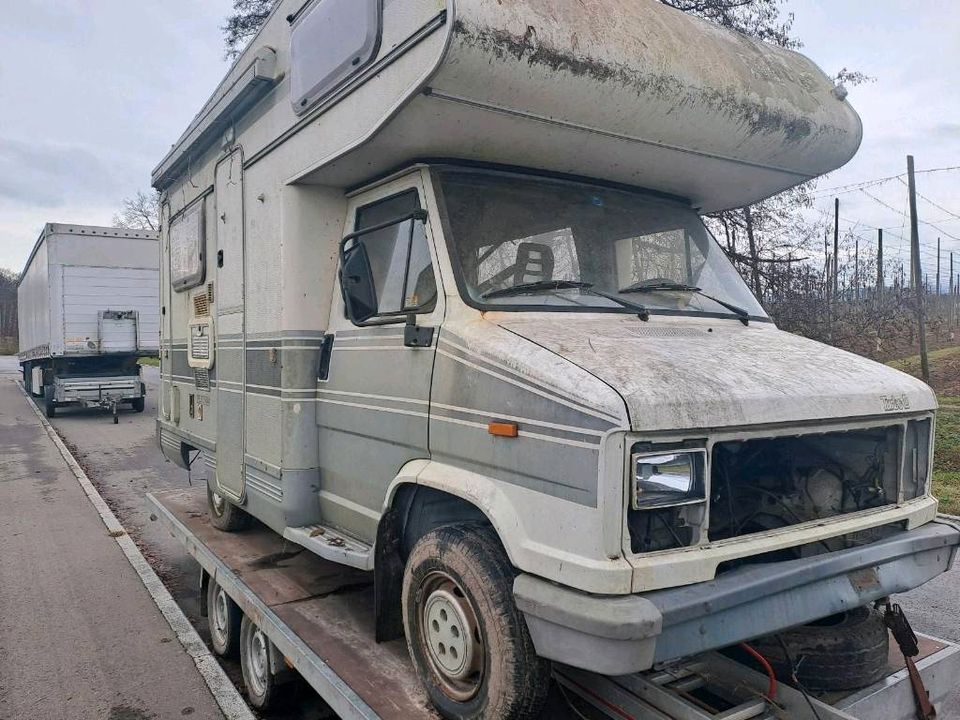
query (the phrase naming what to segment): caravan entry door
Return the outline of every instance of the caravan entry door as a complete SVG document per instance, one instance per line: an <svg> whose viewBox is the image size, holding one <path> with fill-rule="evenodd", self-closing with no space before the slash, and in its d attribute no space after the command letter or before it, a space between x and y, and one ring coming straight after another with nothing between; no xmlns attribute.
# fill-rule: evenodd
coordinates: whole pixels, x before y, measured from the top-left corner
<svg viewBox="0 0 960 720"><path fill-rule="evenodd" d="M215 177L216 228L217 252L210 265L215 266L215 313L217 388L217 427L216 468L217 484L222 494L239 501L244 493L245 413L245 351L244 281L245 277L243 211L242 152L236 151L217 165Z"/></svg>

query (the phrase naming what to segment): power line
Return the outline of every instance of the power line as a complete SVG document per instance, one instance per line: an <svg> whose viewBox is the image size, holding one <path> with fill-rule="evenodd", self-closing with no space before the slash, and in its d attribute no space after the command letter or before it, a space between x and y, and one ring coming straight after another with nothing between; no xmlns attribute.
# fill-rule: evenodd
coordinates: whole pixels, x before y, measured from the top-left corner
<svg viewBox="0 0 960 720"><path fill-rule="evenodd" d="M894 180L902 180L906 173L844 185L827 188L819 188L811 192L811 194L821 195L825 193L830 194L838 194L855 191L862 188L885 183ZM916 171L914 175L960 170L960 166L947 166L943 167Z"/></svg>
<svg viewBox="0 0 960 720"><path fill-rule="evenodd" d="M960 216L947 209L920 193L916 191L916 195L931 205L944 212L956 219L960 220ZM900 181L902 183L904 182L901 178Z"/></svg>
<svg viewBox="0 0 960 720"><path fill-rule="evenodd" d="M943 235L956 241L960 242L960 237L955 236L945 231L941 228L933 223L923 220L919 220L920 223L934 228ZM860 188L860 191L883 206L895 212L899 212L896 209L865 190L866 189Z"/></svg>

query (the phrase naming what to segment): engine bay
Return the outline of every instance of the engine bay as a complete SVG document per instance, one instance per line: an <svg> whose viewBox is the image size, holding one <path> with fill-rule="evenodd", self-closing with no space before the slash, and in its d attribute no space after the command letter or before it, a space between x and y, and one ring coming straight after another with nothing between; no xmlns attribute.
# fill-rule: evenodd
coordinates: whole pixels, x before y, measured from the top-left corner
<svg viewBox="0 0 960 720"><path fill-rule="evenodd" d="M756 439L715 444L712 456L709 536L711 540L722 540L897 503L901 428L895 426L837 433Z"/></svg>

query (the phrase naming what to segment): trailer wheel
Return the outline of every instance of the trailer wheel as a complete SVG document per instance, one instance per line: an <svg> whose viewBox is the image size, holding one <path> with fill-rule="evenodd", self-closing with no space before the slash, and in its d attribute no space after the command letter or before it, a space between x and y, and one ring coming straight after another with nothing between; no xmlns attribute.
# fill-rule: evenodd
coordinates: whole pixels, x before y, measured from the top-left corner
<svg viewBox="0 0 960 720"><path fill-rule="evenodd" d="M550 663L537 656L524 620L511 597L515 572L493 529L479 524L458 524L439 528L420 538L409 556L404 573L403 590L403 616L408 648L420 679L438 710L444 718L498 720L507 718L525 720L538 717L546 698L550 675Z"/></svg>
<svg viewBox="0 0 960 720"><path fill-rule="evenodd" d="M241 668L250 704L259 709L266 709L273 700L278 682L271 666L271 657L272 653L270 640L249 618L243 616L240 629L240 656Z"/></svg>
<svg viewBox="0 0 960 720"><path fill-rule="evenodd" d="M866 687L886 676L888 669L889 636L880 614L868 607L860 607L782 632L780 636L785 644L796 667L798 679L807 690L820 691L854 690ZM751 645L768 659L780 677L789 678L788 663L776 635L750 641Z"/></svg>
<svg viewBox="0 0 960 720"><path fill-rule="evenodd" d="M246 529L250 525L251 517L245 512L217 492L211 489L208 484L207 493L208 507L211 523L214 527L224 531L231 532Z"/></svg>
<svg viewBox="0 0 960 720"><path fill-rule="evenodd" d="M241 624L243 613L233 600L229 597L220 585L211 577L208 583L207 592L207 614L212 648L215 654L222 657L236 658L239 653L240 644Z"/></svg>
<svg viewBox="0 0 960 720"><path fill-rule="evenodd" d="M134 412L141 413L145 410L145 398L141 397L133 399L131 403L131 407Z"/></svg>
<svg viewBox="0 0 960 720"><path fill-rule="evenodd" d="M53 385L47 385L43 387L44 409L46 417L51 418L55 417L56 413L55 391Z"/></svg>

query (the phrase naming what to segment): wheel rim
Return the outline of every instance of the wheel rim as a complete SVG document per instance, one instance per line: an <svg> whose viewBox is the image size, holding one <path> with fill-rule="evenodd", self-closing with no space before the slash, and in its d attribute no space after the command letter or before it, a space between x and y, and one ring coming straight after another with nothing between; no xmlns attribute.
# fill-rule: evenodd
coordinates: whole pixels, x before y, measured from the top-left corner
<svg viewBox="0 0 960 720"><path fill-rule="evenodd" d="M256 627L250 634L248 651L249 667L248 679L253 693L258 696L263 696L266 691L269 673L269 656L268 641L264 634Z"/></svg>
<svg viewBox="0 0 960 720"><path fill-rule="evenodd" d="M214 491L212 494L212 503L213 509L217 516L222 516L224 510L225 502L224 498L218 493Z"/></svg>
<svg viewBox="0 0 960 720"><path fill-rule="evenodd" d="M229 616L228 599L223 589L218 587L215 593L214 599L213 616L214 621L212 631L219 646L223 647L227 646L229 633Z"/></svg>
<svg viewBox="0 0 960 720"><path fill-rule="evenodd" d="M417 610L420 622L420 643L428 662L444 693L456 701L465 702L476 695L482 685L485 662L485 651L475 609L457 582L447 574L437 571L427 576L421 585Z"/></svg>

